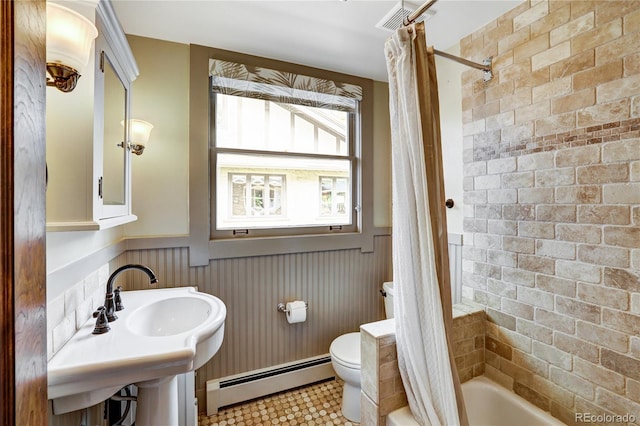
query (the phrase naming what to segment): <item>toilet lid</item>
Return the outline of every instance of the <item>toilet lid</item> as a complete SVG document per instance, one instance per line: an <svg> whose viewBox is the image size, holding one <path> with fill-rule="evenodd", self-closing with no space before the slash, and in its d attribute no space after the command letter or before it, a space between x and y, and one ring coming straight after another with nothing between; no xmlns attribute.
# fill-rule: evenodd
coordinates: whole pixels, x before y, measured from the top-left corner
<svg viewBox="0 0 640 426"><path fill-rule="evenodd" d="M335 360L348 367L359 369L361 364L361 347L360 332L354 332L346 334L340 336L333 341L330 346L330 354Z"/></svg>

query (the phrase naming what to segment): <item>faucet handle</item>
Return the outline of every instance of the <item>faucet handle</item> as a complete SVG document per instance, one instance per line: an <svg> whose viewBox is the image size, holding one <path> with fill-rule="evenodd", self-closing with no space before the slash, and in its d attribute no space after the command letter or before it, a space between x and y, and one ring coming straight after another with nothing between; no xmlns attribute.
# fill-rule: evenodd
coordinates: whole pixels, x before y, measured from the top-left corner
<svg viewBox="0 0 640 426"><path fill-rule="evenodd" d="M106 313L106 309L104 306L100 306L97 311L98 313L96 324L92 334L104 334L110 330Z"/></svg>
<svg viewBox="0 0 640 426"><path fill-rule="evenodd" d="M119 311L124 309L124 304L123 306L122 301L120 293L122 291L122 287L118 286L114 291L115 307L115 311Z"/></svg>

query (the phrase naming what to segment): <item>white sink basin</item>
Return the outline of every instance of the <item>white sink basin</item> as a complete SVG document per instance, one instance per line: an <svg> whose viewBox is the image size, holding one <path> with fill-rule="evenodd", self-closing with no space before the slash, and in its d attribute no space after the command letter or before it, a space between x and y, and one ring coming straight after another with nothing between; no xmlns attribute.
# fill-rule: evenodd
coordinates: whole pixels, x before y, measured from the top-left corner
<svg viewBox="0 0 640 426"><path fill-rule="evenodd" d="M127 318L127 326L132 332L141 336L171 336L182 333L196 328L207 320L211 312L211 305L208 300L204 300L198 297L178 297L170 299L162 299L144 306L138 309Z"/></svg>
<svg viewBox="0 0 640 426"><path fill-rule="evenodd" d="M108 398L122 387L134 383L146 382L188 372L200 367L216 353L222 344L226 314L226 307L221 300L211 295L199 292L193 287L121 292L125 309L117 312L118 319L110 324L111 330L107 333L99 335L92 334L96 320L91 317L48 363L48 397L53 400L54 413L59 414L92 406Z"/></svg>

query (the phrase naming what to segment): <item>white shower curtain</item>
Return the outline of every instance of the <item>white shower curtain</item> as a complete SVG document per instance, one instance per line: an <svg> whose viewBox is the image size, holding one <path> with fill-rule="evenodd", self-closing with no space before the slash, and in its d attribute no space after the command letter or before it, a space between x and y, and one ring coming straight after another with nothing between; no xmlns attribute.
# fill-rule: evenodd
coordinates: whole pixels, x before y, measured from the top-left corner
<svg viewBox="0 0 640 426"><path fill-rule="evenodd" d="M444 209L444 196L437 88L433 50L427 50L423 23L419 23L400 29L387 40L385 47L389 80L392 140L393 236L394 306L399 367L412 413L420 425L464 425L468 424L447 331L452 329L451 299L449 283L446 220Z"/></svg>

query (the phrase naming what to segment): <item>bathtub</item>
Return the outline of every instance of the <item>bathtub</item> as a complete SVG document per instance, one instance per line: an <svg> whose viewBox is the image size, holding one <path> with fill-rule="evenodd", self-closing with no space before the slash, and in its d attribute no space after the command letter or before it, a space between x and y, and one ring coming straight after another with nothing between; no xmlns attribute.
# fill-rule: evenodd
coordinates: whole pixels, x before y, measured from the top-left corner
<svg viewBox="0 0 640 426"><path fill-rule="evenodd" d="M536 425L545 426L561 426L565 424L556 419L549 414L489 379L482 375L462 384L462 388L470 426L532 426ZM391 412L387 417L387 426L419 426L412 416L408 406Z"/></svg>

